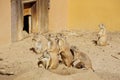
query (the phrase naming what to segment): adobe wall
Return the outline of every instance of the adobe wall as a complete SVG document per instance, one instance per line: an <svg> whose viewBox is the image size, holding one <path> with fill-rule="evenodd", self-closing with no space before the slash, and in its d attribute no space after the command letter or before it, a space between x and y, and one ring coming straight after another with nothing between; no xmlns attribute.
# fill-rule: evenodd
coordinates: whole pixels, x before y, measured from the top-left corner
<svg viewBox="0 0 120 80"><path fill-rule="evenodd" d="M0 7L0 45L7 44L11 42L11 13L10 0L0 0L0 4L1 2Z"/></svg>
<svg viewBox="0 0 120 80"><path fill-rule="evenodd" d="M98 29L98 24L102 23L106 25L107 29L110 31L120 31L120 0L69 0L68 7L69 5L69 9L68 13L69 13L68 19L68 23L69 29L82 30L90 30L94 31Z"/></svg>
<svg viewBox="0 0 120 80"><path fill-rule="evenodd" d="M96 31L98 28L98 24L102 23L106 25L108 30L111 31L120 31L120 1L118 0L52 0L50 1L49 18L49 31L55 31L55 32L68 29L83 30L87 30ZM0 45L4 44L11 43L11 0L0 0L0 11L1 9L0 16L1 14L0 21Z"/></svg>
<svg viewBox="0 0 120 80"><path fill-rule="evenodd" d="M68 17L67 19L68 13L68 1L70 0L50 0L50 4L49 15L49 30L52 31L58 32L62 30L65 30L67 27L67 21Z"/></svg>

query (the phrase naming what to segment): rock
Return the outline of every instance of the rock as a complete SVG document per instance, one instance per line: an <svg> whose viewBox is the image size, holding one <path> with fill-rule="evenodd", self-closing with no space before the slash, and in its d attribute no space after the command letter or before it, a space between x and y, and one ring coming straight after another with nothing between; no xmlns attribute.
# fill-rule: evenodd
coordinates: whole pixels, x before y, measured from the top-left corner
<svg viewBox="0 0 120 80"><path fill-rule="evenodd" d="M14 73L9 71L7 71L3 69L1 71L0 69L0 74L3 75L8 75L9 76L10 75L14 75Z"/></svg>

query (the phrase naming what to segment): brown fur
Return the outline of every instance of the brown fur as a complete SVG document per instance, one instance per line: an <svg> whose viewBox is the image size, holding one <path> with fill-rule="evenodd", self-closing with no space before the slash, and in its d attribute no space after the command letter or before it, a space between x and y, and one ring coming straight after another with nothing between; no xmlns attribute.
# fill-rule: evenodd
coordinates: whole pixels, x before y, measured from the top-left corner
<svg viewBox="0 0 120 80"><path fill-rule="evenodd" d="M70 67L73 60L73 56L70 51L70 47L65 38L62 34L58 33L60 34L57 34L58 44L59 48L59 52L61 55L63 61L67 67Z"/></svg>
<svg viewBox="0 0 120 80"><path fill-rule="evenodd" d="M48 46L48 51L50 55L51 56L49 69L56 69L58 67L59 63L59 56L58 58L59 53L58 46L57 47L56 37L53 35L49 35L48 40L49 46L48 44L49 48Z"/></svg>
<svg viewBox="0 0 120 80"><path fill-rule="evenodd" d="M92 64L90 58L84 53L79 50L76 46L72 46L71 49L73 51L74 55L73 66L77 68L81 68L92 69L94 71L92 67Z"/></svg>

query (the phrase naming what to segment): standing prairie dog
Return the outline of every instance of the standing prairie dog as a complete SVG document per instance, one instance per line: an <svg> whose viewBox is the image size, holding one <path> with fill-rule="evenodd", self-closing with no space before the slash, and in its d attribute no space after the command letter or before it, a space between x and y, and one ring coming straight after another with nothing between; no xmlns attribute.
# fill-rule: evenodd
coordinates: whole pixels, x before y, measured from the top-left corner
<svg viewBox="0 0 120 80"><path fill-rule="evenodd" d="M49 69L56 69L58 67L59 63L59 58L58 54L59 56L59 51L58 46L56 41L56 37L52 34L49 34L48 39L48 49L47 49L49 54L50 54L51 59L50 60L50 64Z"/></svg>
<svg viewBox="0 0 120 80"><path fill-rule="evenodd" d="M98 34L98 36L97 45L102 46L106 46L107 44L107 38L105 26L102 24L99 25L100 30Z"/></svg>
<svg viewBox="0 0 120 80"><path fill-rule="evenodd" d="M66 38L62 35L64 34L58 33L57 36L58 41L57 41L59 48L59 52L61 56L62 60L67 67L70 67L73 60L73 56L71 52L70 53L70 48L69 43L68 45Z"/></svg>
<svg viewBox="0 0 120 80"><path fill-rule="evenodd" d="M40 54L44 52L46 49L47 51L48 44L48 40L45 38L46 37L40 34L35 34L32 40L33 41L33 45L34 51L35 52L38 54Z"/></svg>
<svg viewBox="0 0 120 80"><path fill-rule="evenodd" d="M72 46L71 49L72 53L73 51L74 56L73 63L72 62L73 67L79 68L92 69L94 71L92 67L92 64L90 58L84 53L79 50L76 46Z"/></svg>

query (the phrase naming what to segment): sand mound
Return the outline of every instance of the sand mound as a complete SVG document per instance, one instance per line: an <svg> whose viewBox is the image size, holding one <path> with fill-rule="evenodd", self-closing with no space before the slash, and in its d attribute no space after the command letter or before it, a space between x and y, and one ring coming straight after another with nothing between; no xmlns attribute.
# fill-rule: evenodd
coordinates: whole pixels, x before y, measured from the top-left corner
<svg viewBox="0 0 120 80"><path fill-rule="evenodd" d="M15 78L14 80L101 80L94 72L86 70L82 70L78 72L80 73L68 74L70 75L63 75L62 73L62 75L54 73L44 69L39 68L38 70L38 68L33 70L32 70L21 75ZM71 72L73 71L69 71L69 73Z"/></svg>
<svg viewBox="0 0 120 80"><path fill-rule="evenodd" d="M49 71L41 68L38 68L37 64L39 55L35 54L34 52L30 51L30 49L32 46L32 37L29 37L21 41L13 43L9 45L4 46L0 46L0 60L1 58L0 64L0 68L4 68L10 71L15 73L15 75L9 76L4 75L0 75L0 80L100 80L99 77L104 79L105 80L120 80L120 40L120 32L108 33L108 41L109 45L103 47L99 46L95 46L95 44L91 41L96 40L96 32L84 32L78 31L80 32L76 32L70 33L66 32L63 34L65 34L70 45L74 45L78 47L79 47L80 50L85 53L89 56L92 62L93 68L95 71L95 72L84 70L80 70L72 68L64 68L60 66L59 67L58 69Z"/></svg>

